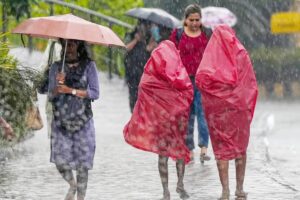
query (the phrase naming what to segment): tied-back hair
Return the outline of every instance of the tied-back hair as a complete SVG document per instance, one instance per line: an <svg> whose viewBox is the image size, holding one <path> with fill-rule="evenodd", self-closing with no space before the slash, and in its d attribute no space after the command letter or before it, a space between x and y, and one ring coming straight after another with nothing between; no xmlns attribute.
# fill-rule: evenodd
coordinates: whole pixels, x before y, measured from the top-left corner
<svg viewBox="0 0 300 200"><path fill-rule="evenodd" d="M189 5L185 8L184 14L183 25L184 26L186 26L185 21L188 17L192 14L198 13L200 16L201 19L202 17L201 6L197 4L191 4ZM200 28L202 32L203 30L203 26L201 23Z"/></svg>
<svg viewBox="0 0 300 200"><path fill-rule="evenodd" d="M90 52L87 46L87 43L85 41L79 40L72 40L74 41L78 44L77 53L78 53L78 57L79 61L90 61L92 60L90 54ZM61 38L60 37L59 42L62 46L61 55L61 62L63 59L65 47L65 42L66 40Z"/></svg>

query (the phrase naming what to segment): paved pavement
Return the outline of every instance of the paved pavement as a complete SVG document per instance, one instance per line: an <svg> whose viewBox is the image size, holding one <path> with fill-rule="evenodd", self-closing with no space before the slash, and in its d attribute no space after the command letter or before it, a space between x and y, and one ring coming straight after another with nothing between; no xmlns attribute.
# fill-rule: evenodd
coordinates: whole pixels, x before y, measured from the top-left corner
<svg viewBox="0 0 300 200"><path fill-rule="evenodd" d="M126 144L124 140L122 131L124 126L130 117L127 88L122 80L115 78L109 82L106 74L100 74L100 81L101 95L100 100L93 103L94 114L97 138L97 144L94 167L90 174L86 200L157 200L161 198L162 192L157 166L157 155L136 149ZM62 200L67 190L67 185L60 176L53 165L49 161L50 150L46 127L35 133L35 137L13 148L14 156L9 158L7 162L0 164L0 200L14 199L19 200ZM249 199L266 200L285 200L300 199L299 189L299 182L294 181L284 174L270 158L267 133L268 115L265 114L266 103L260 102L257 107L252 127L252 134L250 139L247 169L245 183L245 189L249 194ZM203 167L197 159L194 164L188 165L186 169L185 186L190 195L192 200L216 200L221 191L216 165L214 160L207 162ZM169 159L169 170L171 198L175 200L179 199L175 191L176 183L176 176L175 163ZM235 178L234 163L232 162L230 168L230 187L233 195ZM44 106L45 96L39 96L41 112L45 121ZM270 103L269 108L274 108L278 105ZM210 147L210 154L213 154ZM295 109L300 104L296 104Z"/></svg>

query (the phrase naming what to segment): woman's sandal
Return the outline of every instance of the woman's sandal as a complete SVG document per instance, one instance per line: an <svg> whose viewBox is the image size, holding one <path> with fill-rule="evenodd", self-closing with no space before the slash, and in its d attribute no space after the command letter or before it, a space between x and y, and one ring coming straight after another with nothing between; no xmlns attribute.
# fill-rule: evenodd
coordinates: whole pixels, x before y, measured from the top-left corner
<svg viewBox="0 0 300 200"><path fill-rule="evenodd" d="M226 192L223 191L221 195L222 196L217 199L219 200L230 200L230 191L226 191Z"/></svg>
<svg viewBox="0 0 300 200"><path fill-rule="evenodd" d="M188 199L190 197L184 188L177 187L176 190L177 194L178 193L180 198L183 199Z"/></svg>
<svg viewBox="0 0 300 200"><path fill-rule="evenodd" d="M170 192L166 192L163 194L163 198L159 199L162 200L170 200Z"/></svg>
<svg viewBox="0 0 300 200"><path fill-rule="evenodd" d="M209 156L204 153L203 153L201 154L200 155L200 161L203 165L204 163L204 161L209 161L211 159L210 156Z"/></svg>
<svg viewBox="0 0 300 200"><path fill-rule="evenodd" d="M247 200L247 197L248 193L247 193L242 190L243 191L238 191L238 189L235 193L236 198L234 199L239 200Z"/></svg>

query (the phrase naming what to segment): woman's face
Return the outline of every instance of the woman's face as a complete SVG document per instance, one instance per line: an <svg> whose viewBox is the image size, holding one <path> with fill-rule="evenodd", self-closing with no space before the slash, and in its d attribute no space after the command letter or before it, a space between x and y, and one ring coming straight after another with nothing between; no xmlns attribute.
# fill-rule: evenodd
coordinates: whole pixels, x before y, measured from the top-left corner
<svg viewBox="0 0 300 200"><path fill-rule="evenodd" d="M201 18L199 13L194 13L190 14L185 20L185 23L187 27L190 31L196 31L200 30L201 22Z"/></svg>
<svg viewBox="0 0 300 200"><path fill-rule="evenodd" d="M77 57L78 41L74 40L68 40L67 44L66 55L66 59L68 60L77 58ZM62 44L64 49L66 41L65 40Z"/></svg>

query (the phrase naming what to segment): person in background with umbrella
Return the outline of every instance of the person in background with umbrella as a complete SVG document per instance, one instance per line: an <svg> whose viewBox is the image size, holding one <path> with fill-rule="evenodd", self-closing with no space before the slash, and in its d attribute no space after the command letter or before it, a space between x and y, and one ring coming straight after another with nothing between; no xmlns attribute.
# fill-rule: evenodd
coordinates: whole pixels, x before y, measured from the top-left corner
<svg viewBox="0 0 300 200"><path fill-rule="evenodd" d="M154 23L152 23L150 28L151 36L148 43L146 47L147 51L151 53L158 45L160 42L165 40L169 39L170 35L172 31L172 29L163 25L158 24Z"/></svg>
<svg viewBox="0 0 300 200"><path fill-rule="evenodd" d="M131 113L137 100L138 87L141 77L143 73L144 66L149 58L150 54L147 50L147 45L151 36L150 33L150 29L151 23L148 21L139 19L136 27L133 32L129 33L125 38L126 41L128 41L126 45L127 53L125 57L125 76L129 91L129 99L130 109Z"/></svg>
<svg viewBox="0 0 300 200"><path fill-rule="evenodd" d="M194 98L191 107L189 123L188 133L186 141L188 146L190 150L191 160L193 160L193 149L195 148L194 141L194 126L195 116L197 117L198 127L198 144L201 149L200 154L200 158L201 164L211 159L207 154L207 150L209 138L209 133L206 120L204 114L201 101L201 95L199 91L195 85L195 74L203 56L204 51L208 42L210 36L209 32L205 30L201 23L201 7L196 4L191 4L185 8L184 17L184 24L183 28L175 29L170 36L170 40L174 42L180 53L181 58L184 65L194 86Z"/></svg>
<svg viewBox="0 0 300 200"><path fill-rule="evenodd" d="M84 200L86 193L88 178L88 170L92 169L95 150L95 132L94 123L92 117L91 101L99 98L99 90L98 75L95 63L89 56L85 43L79 40L67 40L59 39L62 46L61 60L53 64L50 69L49 76L49 99L52 103L54 116L51 129L51 157L50 161L55 164L59 172L70 187L64 200L74 200L77 191L77 200ZM65 55L65 67L63 73L61 73L64 57ZM74 178L72 170L76 170L77 178Z"/></svg>

